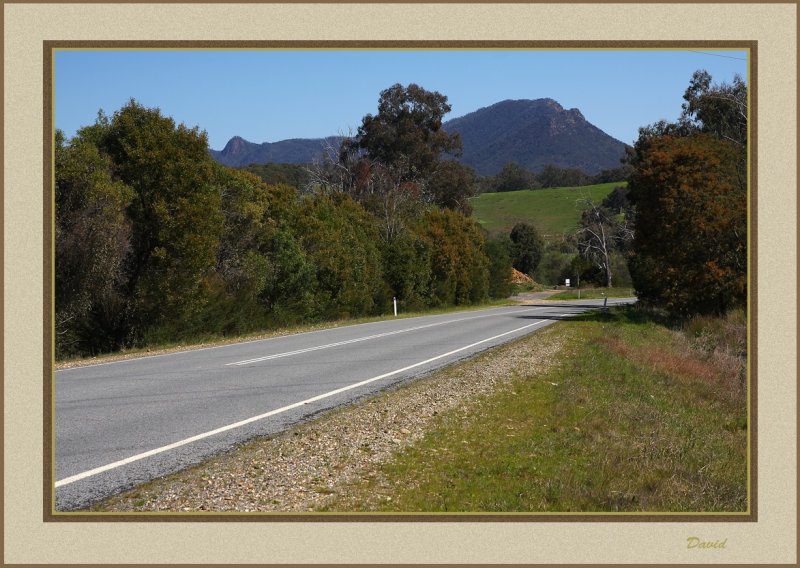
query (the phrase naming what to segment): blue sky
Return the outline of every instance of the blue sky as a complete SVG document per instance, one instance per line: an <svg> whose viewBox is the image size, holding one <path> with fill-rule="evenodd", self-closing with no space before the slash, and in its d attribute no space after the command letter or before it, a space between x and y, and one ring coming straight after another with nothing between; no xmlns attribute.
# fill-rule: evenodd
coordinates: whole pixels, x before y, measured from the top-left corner
<svg viewBox="0 0 800 568"><path fill-rule="evenodd" d="M255 143L272 142L289 138L317 138L357 129L364 114L376 112L380 91L396 83L414 83L447 96L452 108L448 120L503 100L553 98L566 108L579 108L589 122L627 144L636 140L638 128L661 119L674 120L680 113L683 94L695 69L706 69L716 82L731 82L736 73L747 79L747 51L690 50L315 50L119 50L57 50L55 56L55 125L71 138L79 128L93 123L100 108L110 116L131 98L148 107L158 107L165 114L191 127L196 125L208 133L210 148L220 150L235 134Z"/></svg>

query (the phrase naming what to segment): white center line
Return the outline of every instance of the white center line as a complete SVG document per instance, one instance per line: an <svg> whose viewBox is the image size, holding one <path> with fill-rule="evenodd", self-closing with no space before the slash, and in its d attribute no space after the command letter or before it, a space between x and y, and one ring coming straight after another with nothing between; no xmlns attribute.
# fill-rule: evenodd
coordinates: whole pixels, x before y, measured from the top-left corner
<svg viewBox="0 0 800 568"><path fill-rule="evenodd" d="M496 317L500 314L495 313L456 319L409 328L388 332L322 345L281 353L256 358L234 362L225 364L227 366L240 366L296 355L329 348L375 339L418 330L459 322L488 317ZM518 313L516 311L509 313ZM531 310L523 310L527 312Z"/></svg>
<svg viewBox="0 0 800 568"><path fill-rule="evenodd" d="M295 408L321 400L415 368L455 354L508 335L555 320L543 320L514 329L425 360L369 379L356 383L280 408L225 426L167 445L68 477L55 482L56 488L120 467L145 458L171 450L208 437L234 429L265 418L289 411Z"/></svg>

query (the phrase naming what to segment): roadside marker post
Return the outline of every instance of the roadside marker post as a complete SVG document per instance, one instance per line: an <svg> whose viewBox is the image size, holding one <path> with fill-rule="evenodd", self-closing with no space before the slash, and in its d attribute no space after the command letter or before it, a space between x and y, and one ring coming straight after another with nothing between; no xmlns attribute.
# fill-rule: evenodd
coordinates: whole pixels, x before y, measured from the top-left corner
<svg viewBox="0 0 800 568"><path fill-rule="evenodd" d="M393 305L394 315L396 318L397 314L397 302L396 297L393 297Z"/></svg>

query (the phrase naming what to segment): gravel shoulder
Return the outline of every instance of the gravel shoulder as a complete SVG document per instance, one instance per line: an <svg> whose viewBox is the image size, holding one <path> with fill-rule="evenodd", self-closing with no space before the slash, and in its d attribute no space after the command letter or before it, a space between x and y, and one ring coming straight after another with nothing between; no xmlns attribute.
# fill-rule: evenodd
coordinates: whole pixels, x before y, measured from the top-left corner
<svg viewBox="0 0 800 568"><path fill-rule="evenodd" d="M348 488L365 478L380 479L382 465L390 461L398 451L422 438L438 415L448 412L456 412L479 397L503 386L519 372L529 373L543 372L550 368L553 357L564 345L563 335L556 325L486 352L473 359L448 368L351 407L335 411L316 420L297 427L277 437L253 441L231 453L139 487L95 505L90 511L115 512L308 512L321 510L333 498L342 503L348 500Z"/></svg>
<svg viewBox="0 0 800 568"><path fill-rule="evenodd" d="M548 291L534 292L521 292L509 298L519 302L523 305L527 305L543 303L551 296L563 291L561 290L546 290Z"/></svg>

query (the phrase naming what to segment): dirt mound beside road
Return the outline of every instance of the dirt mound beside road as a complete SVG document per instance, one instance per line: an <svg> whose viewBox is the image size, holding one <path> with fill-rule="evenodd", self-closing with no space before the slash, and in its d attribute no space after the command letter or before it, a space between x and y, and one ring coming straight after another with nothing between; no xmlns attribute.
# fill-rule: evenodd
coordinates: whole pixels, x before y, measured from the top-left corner
<svg viewBox="0 0 800 568"><path fill-rule="evenodd" d="M515 284L521 284L533 282L533 280L528 276L524 274L512 267L512 282Z"/></svg>

